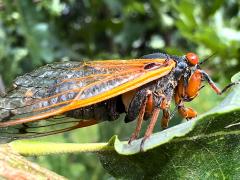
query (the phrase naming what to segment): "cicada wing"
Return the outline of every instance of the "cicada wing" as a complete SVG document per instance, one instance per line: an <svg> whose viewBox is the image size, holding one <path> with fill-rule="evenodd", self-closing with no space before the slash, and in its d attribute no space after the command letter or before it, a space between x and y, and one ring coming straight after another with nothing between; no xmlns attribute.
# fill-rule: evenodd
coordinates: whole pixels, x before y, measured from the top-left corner
<svg viewBox="0 0 240 180"><path fill-rule="evenodd" d="M174 61L170 60L166 66L165 59L136 59L134 60L101 61L79 62L68 62L49 65L40 68L32 72L19 77L15 80L13 89L0 99L0 118L1 120L0 127L14 126L14 125L32 122L63 114L68 111L88 106L103 101L139 87L147 83L157 79L169 73L175 65Z"/></svg>
<svg viewBox="0 0 240 180"><path fill-rule="evenodd" d="M13 126L3 127L0 128L0 144L5 143L11 142L11 141L19 139L26 139L45 136L61 133L80 128L96 124L101 122L93 119L87 119L89 120L71 118L63 116L56 116L54 117L48 118L41 121L26 123L14 125Z"/></svg>

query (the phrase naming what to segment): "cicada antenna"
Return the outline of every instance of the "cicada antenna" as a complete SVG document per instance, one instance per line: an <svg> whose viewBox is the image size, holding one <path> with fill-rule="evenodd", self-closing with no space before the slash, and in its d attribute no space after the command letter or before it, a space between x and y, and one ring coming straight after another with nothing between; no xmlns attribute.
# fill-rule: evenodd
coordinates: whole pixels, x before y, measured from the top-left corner
<svg viewBox="0 0 240 180"><path fill-rule="evenodd" d="M211 58L215 56L216 54L216 52L213 53L205 58L204 59L204 60L199 63L199 65L203 64Z"/></svg>

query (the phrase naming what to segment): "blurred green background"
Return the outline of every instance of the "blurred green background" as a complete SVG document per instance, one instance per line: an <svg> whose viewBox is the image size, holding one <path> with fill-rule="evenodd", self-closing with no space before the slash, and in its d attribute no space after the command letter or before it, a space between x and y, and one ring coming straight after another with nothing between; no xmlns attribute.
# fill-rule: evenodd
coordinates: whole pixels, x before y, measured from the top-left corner
<svg viewBox="0 0 240 180"><path fill-rule="evenodd" d="M71 60L80 61L84 59L123 59L136 58L149 53L158 52L164 52L177 55L182 55L190 51L196 52L201 59L215 52L216 56L204 64L204 68L221 87L225 85L230 81L230 77L240 69L240 0L214 0L208 1L186 0L154 0L146 1L124 0L120 1L106 0L68 0L64 1L56 0L31 0L17 1L1 0L0 6L0 74L7 88L15 77L48 63ZM71 155L55 155L30 158L34 161L70 179L113 179L110 175L104 170L95 154L73 154ZM72 142L96 142L107 141L113 134L118 134L122 140L127 140L135 126L135 122L124 124L121 120L109 123L105 123L95 126L41 139L43 141ZM196 108L200 114L210 109L222 99L216 96L208 86L201 91L201 95L193 102L188 104ZM180 118L176 115L175 122L181 122ZM159 131L160 124L155 129Z"/></svg>

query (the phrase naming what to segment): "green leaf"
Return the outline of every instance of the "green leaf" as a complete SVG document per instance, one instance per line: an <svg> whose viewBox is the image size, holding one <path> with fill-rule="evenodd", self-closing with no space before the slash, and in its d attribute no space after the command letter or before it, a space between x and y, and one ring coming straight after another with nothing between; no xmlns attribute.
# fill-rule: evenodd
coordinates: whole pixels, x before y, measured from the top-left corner
<svg viewBox="0 0 240 180"><path fill-rule="evenodd" d="M233 82L237 82L238 81L239 83L240 79L240 72L236 74L231 78L232 83Z"/></svg>
<svg viewBox="0 0 240 180"><path fill-rule="evenodd" d="M120 142L116 137L110 141L115 145L116 152L110 151L102 153L99 156L103 166L110 174L118 178L137 179L194 179L217 179L234 179L240 176L240 158L239 154L240 148L240 125L236 122L240 122L240 85L238 85L225 99L219 106L193 120L173 127L158 133L152 135L145 143L144 148L146 152L139 154L139 150L141 139L136 141L129 145L125 142Z"/></svg>

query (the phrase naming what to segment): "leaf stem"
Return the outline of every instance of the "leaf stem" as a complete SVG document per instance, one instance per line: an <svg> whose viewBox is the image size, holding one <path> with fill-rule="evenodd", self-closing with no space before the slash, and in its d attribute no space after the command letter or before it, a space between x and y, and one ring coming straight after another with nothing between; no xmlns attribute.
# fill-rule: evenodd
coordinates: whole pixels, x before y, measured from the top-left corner
<svg viewBox="0 0 240 180"><path fill-rule="evenodd" d="M71 153L90 152L110 151L115 149L115 148L107 143L85 143L81 144L77 143L62 143L46 142L26 141L22 140L20 141L15 141L9 144L17 151L17 152L23 155L27 155L31 156L35 155L39 156L40 155L45 155L63 153Z"/></svg>

